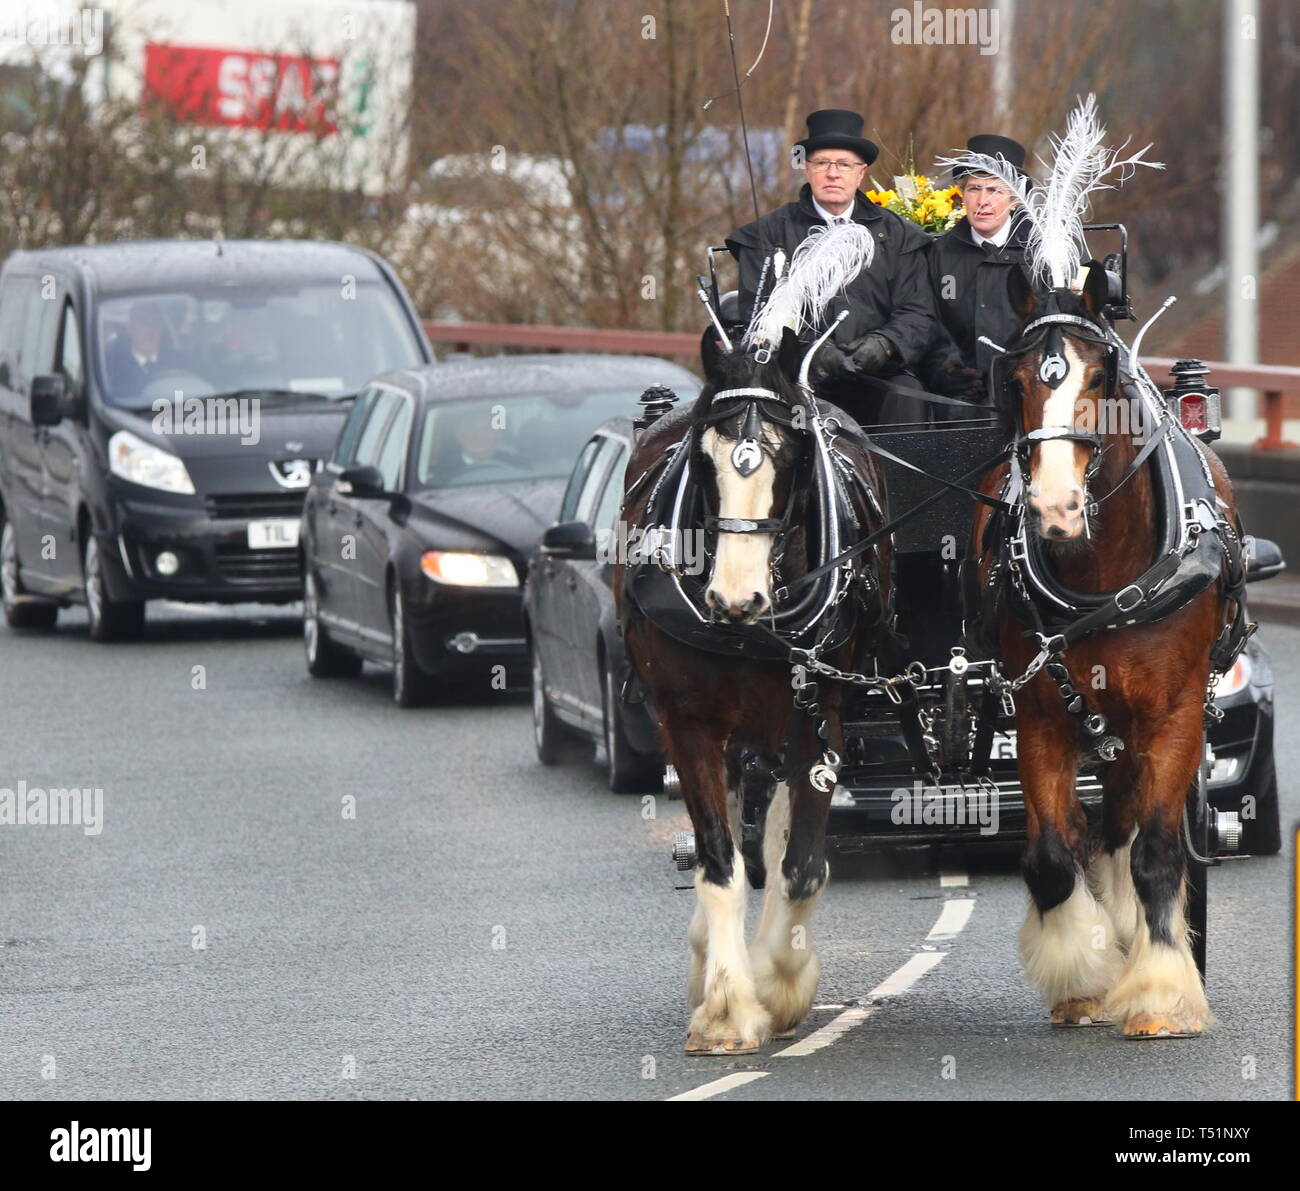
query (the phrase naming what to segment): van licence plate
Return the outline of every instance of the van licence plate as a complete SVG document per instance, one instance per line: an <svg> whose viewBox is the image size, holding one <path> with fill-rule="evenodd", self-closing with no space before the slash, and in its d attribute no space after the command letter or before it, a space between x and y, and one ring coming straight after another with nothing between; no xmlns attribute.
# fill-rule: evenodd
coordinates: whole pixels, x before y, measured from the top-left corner
<svg viewBox="0 0 1300 1191"><path fill-rule="evenodd" d="M294 518L250 521L247 532L249 550L289 548L297 547L299 540L300 519Z"/></svg>

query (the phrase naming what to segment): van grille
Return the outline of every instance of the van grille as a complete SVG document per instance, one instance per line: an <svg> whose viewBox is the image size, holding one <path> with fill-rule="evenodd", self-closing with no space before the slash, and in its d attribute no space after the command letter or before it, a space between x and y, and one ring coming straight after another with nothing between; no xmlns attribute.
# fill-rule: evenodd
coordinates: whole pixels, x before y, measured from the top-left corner
<svg viewBox="0 0 1300 1191"><path fill-rule="evenodd" d="M302 490L281 492L243 493L206 496L208 516L213 519L245 520L284 517L301 517L305 494Z"/></svg>

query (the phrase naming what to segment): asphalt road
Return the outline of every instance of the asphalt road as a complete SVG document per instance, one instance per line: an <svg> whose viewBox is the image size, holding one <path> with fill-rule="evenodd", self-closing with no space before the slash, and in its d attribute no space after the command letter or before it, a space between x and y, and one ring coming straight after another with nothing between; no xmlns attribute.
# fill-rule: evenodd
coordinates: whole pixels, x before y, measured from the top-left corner
<svg viewBox="0 0 1300 1191"><path fill-rule="evenodd" d="M102 788L102 832L48 825L0 826L0 1097L24 1099L173 1098L670 1098L729 1077L718 1099L1283 1099L1292 1094L1292 840L1281 857L1232 861L1210 874L1210 999L1220 1023L1200 1040L1126 1043L1109 1030L1053 1031L1021 974L1014 943L1026 896L1011 852L920 850L839 863L812 928L824 958L819 1004L790 1055L779 1042L757 1056L714 1060L684 1056L686 932L693 894L676 890L667 844L686 821L681 803L609 794L592 762L545 770L534 761L527 702L512 694L404 713L389 702L387 674L370 666L358 681L312 681L303 664L294 609L153 611L147 640L113 647L90 644L80 614L66 612L52 636L0 632L5 684L0 786ZM1266 627L1277 667L1284 832L1300 819L1300 740L1285 726L1300 697L1300 628Z"/></svg>

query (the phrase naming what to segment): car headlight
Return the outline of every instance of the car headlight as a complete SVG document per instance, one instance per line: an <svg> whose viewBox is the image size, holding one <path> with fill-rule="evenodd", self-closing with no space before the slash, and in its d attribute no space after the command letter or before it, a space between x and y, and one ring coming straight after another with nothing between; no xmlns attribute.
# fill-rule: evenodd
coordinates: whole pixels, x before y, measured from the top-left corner
<svg viewBox="0 0 1300 1191"><path fill-rule="evenodd" d="M1213 691L1216 698L1222 698L1235 694L1241 690L1248 684L1251 674L1251 664L1248 656L1244 652L1236 660L1230 670L1214 679Z"/></svg>
<svg viewBox="0 0 1300 1191"><path fill-rule="evenodd" d="M514 565L510 559L502 556L465 552L427 551L421 557L421 570L429 579L448 585L470 587L517 587L519 581Z"/></svg>
<svg viewBox="0 0 1300 1191"><path fill-rule="evenodd" d="M143 440L129 431L121 430L112 435L108 444L109 466L113 474L138 485L180 494L195 494L195 488L184 464L179 457Z"/></svg>

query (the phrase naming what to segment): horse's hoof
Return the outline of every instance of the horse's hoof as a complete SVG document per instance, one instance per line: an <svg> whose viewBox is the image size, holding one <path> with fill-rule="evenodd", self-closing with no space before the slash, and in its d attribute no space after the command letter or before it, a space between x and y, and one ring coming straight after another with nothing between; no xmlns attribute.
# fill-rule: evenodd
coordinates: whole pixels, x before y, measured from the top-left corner
<svg viewBox="0 0 1300 1191"><path fill-rule="evenodd" d="M1091 998L1078 998L1058 1003L1051 1011L1051 1023L1053 1027L1067 1028L1111 1025L1105 1015L1100 1000Z"/></svg>
<svg viewBox="0 0 1300 1191"><path fill-rule="evenodd" d="M692 1032L688 1034L684 1052L693 1055L725 1056L752 1053L760 1049L759 1041L746 1042L737 1037L711 1037Z"/></svg>
<svg viewBox="0 0 1300 1191"><path fill-rule="evenodd" d="M1138 1013L1125 1020L1121 1029L1123 1037L1135 1040L1145 1040L1165 1038L1190 1038L1200 1036L1205 1026L1199 1019L1180 1019L1176 1017L1146 1013Z"/></svg>
<svg viewBox="0 0 1300 1191"><path fill-rule="evenodd" d="M772 1040L786 1040L794 1038L797 1032L795 1027L791 1027L786 1029L774 1030L771 1035Z"/></svg>

